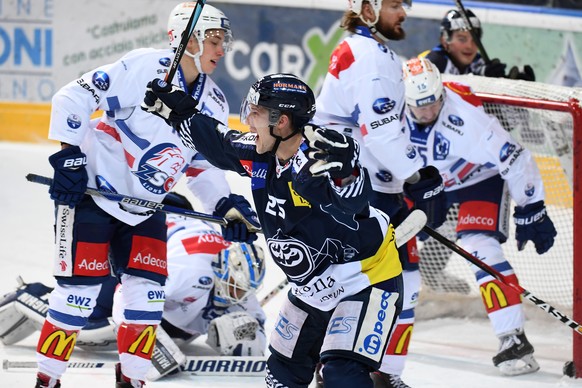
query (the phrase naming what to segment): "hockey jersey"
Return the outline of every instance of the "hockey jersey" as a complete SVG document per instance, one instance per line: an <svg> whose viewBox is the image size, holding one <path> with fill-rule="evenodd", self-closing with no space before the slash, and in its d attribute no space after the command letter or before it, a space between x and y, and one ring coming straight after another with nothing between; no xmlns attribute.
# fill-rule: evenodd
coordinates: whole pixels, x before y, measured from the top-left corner
<svg viewBox="0 0 582 388"><path fill-rule="evenodd" d="M373 189L384 193L402 193L403 180L414 174L422 165L422 161L415 149L403 134L405 99L405 91L402 79L402 63L398 56L387 45L377 42L372 36L368 28L359 27L356 34L348 36L332 53L329 68L320 93L316 101L317 110L312 122L354 137L362 145L360 157L361 164L369 170Z"/></svg>
<svg viewBox="0 0 582 388"><path fill-rule="evenodd" d="M331 310L345 297L356 293L369 286L401 274L401 267L394 241L394 232L388 216L368 206L368 195L371 188L365 169L360 169L360 174L355 181L344 187L338 187L327 176L312 177L302 169L309 163L304 151L308 146L304 143L288 164L281 165L271 153L260 154L255 151L255 133L243 133L232 130L203 115L196 115L183 123L180 129L184 141L196 146L217 167L231 170L250 177L253 198L266 240L268 250L275 263L283 270L291 284L291 291L305 303L325 311Z"/></svg>
<svg viewBox="0 0 582 388"><path fill-rule="evenodd" d="M87 156L87 169L90 187L159 202L172 188L188 167L203 169L211 167L198 152L184 146L175 132L165 121L140 109L147 83L153 78L162 78L168 72L173 56L172 50L138 49L130 52L114 63L102 66L69 83L57 92L53 98L49 135L50 139L80 146ZM227 122L229 109L225 96L217 85L206 74L201 74L190 92L199 102L198 109L205 114L211 115L221 122ZM135 225L147 218L142 208L121 207L118 203L104 198L93 198L97 205L109 214L130 225ZM187 90L180 68L174 79L175 83ZM104 111L99 119L90 120L91 115L98 110Z"/></svg>
<svg viewBox="0 0 582 388"><path fill-rule="evenodd" d="M503 128L495 117L487 114L481 106L479 101L468 86L455 83L445 83L445 97L443 107L435 123L430 126L420 126L407 117L407 135L416 146L426 165L432 165L439 169L445 185L445 191L452 191L473 185L498 174L507 182L510 195L519 207L545 199L544 187L538 167L530 152L520 144Z"/></svg>
<svg viewBox="0 0 582 388"><path fill-rule="evenodd" d="M167 215L168 231L168 279L164 287L166 298L163 315L164 319L173 325L194 336L206 334L211 321L224 314L237 311L245 311L255 318L263 325L266 317L255 294L251 295L238 304L226 307L217 307L213 302L214 275L211 264L213 260L220 251L228 247L229 243L208 223L174 215Z"/></svg>

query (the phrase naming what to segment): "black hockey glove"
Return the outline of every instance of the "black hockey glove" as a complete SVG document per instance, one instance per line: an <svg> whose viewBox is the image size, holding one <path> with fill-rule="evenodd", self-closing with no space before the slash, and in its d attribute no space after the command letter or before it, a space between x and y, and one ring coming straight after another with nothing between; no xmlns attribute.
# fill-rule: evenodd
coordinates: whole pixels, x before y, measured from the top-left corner
<svg viewBox="0 0 582 388"><path fill-rule="evenodd" d="M420 180L415 183L404 182L404 194L411 199L414 203L415 208L421 210L426 213L428 220L427 225L433 228L437 228L445 222L447 213L446 198L444 192L444 186L442 178L438 170L433 166L428 166L419 170Z"/></svg>
<svg viewBox="0 0 582 388"><path fill-rule="evenodd" d="M257 239L256 233L262 229L256 213L243 195L231 194L227 197L224 197L219 200L215 208L214 215L225 218L229 223L222 227L223 236L226 240L236 242L242 242L251 243Z"/></svg>
<svg viewBox="0 0 582 388"><path fill-rule="evenodd" d="M520 72L517 66L513 66L509 71L507 77L507 78L512 79L522 80L529 81L535 81L535 75L534 71L532 67L528 65L524 65L524 71Z"/></svg>
<svg viewBox="0 0 582 388"><path fill-rule="evenodd" d="M482 67L480 75L487 77L505 77L505 72L506 64L502 63L499 59L495 58L490 62L486 64Z"/></svg>
<svg viewBox="0 0 582 388"><path fill-rule="evenodd" d="M516 233L515 237L517 241L517 247L519 251L524 250L527 241L531 240L534 244L538 254L542 254L548 251L554 245L554 239L557 235L557 232L552 221L547 214L547 211L543 201L539 201L532 204L527 205L523 207L516 207L513 215L516 226Z"/></svg>
<svg viewBox="0 0 582 388"><path fill-rule="evenodd" d="M88 175L85 167L87 163L86 155L82 152L78 146L70 146L59 151L49 157L49 162L54 169L54 173L53 180L49 188L50 198L60 203L68 205L71 208L75 207L82 199L87 188L88 180Z"/></svg>
<svg viewBox="0 0 582 388"><path fill-rule="evenodd" d="M143 103L141 105L141 109L158 116L164 119L169 125L178 124L199 112L196 108L198 102L193 98L178 87L159 79L155 79L147 84L146 92Z"/></svg>
<svg viewBox="0 0 582 388"><path fill-rule="evenodd" d="M309 149L306 155L311 159L317 160L309 168L310 173L314 176L322 175L327 172L334 179L343 179L352 175L356 166L359 155L359 144L353 139L334 130L316 127L308 124L304 128L304 136L308 141Z"/></svg>

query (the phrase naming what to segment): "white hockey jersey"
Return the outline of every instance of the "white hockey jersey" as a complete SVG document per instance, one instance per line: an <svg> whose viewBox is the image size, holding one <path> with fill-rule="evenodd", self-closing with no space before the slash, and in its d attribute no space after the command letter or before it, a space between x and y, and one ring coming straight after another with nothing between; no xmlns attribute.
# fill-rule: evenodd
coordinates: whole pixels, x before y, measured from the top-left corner
<svg viewBox="0 0 582 388"><path fill-rule="evenodd" d="M354 137L361 144L360 159L362 165L368 169L374 190L387 193L402 193L403 180L411 176L422 166L422 162L416 150L403 133L405 101L401 59L387 45L378 43L371 35L367 28L359 27L357 33L349 36L334 50L322 89L316 101L315 123Z"/></svg>
<svg viewBox="0 0 582 388"><path fill-rule="evenodd" d="M172 50L145 49L133 50L114 63L102 66L69 83L53 96L49 138L81 147L87 156L87 169L90 186L148 200L161 202L165 194L169 192L189 166L204 169L212 167L201 155L182 144L179 137L164 120L140 109L147 83L155 78L164 78L169 69L173 56ZM227 123L229 108L225 96L217 85L206 74L200 74L191 94L199 101L198 109L220 121ZM131 213L144 213L143 208L127 208L123 210L117 202L93 197L96 204L105 211L125 223L135 225L145 220L148 216ZM172 82L187 90L180 69ZM90 120L91 115L97 110L103 110L100 119Z"/></svg>
<svg viewBox="0 0 582 388"><path fill-rule="evenodd" d="M436 121L432 126L422 128L407 117L407 134L422 156L426 165L432 165L439 169L445 185L445 191L452 191L473 185L498 174L508 183L508 188L511 196L518 206L523 206L545 199L544 187L538 167L530 152L520 144L503 128L495 117L487 114L481 106L478 99L467 86L456 83L445 83L445 98L443 107Z"/></svg>
<svg viewBox="0 0 582 388"><path fill-rule="evenodd" d="M211 225L202 221L197 221L179 216L170 215L167 217L168 229L168 278L164 289L166 296L163 315L164 319L179 328L195 336L206 334L211 320L223 314L236 311L245 311L264 324L266 317L255 295L251 295L241 303L227 308L216 308L212 302L212 289L214 285L214 277L211 265L213 258L223 249L229 245Z"/></svg>

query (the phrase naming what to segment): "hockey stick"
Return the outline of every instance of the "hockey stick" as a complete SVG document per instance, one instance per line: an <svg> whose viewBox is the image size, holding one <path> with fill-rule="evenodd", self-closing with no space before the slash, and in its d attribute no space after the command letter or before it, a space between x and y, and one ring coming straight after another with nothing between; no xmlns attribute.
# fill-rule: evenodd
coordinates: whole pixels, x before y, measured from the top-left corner
<svg viewBox="0 0 582 388"><path fill-rule="evenodd" d="M266 357L238 356L188 356L184 365L180 367L181 371L195 375L204 376L257 376L264 377L266 372ZM115 367L116 362L109 362L76 361L68 363L67 369L109 370ZM24 369L36 369L38 365L36 361L13 361L4 359L2 363L2 369L5 371L20 371Z"/></svg>
<svg viewBox="0 0 582 388"><path fill-rule="evenodd" d="M196 6L187 24L185 29L182 33L181 39L180 43L176 49L174 58L171 65L170 69L166 76L164 80L166 82L171 82L178 68L180 62L182 58L191 35L201 14L203 8L207 0L197 0Z"/></svg>
<svg viewBox="0 0 582 388"><path fill-rule="evenodd" d="M396 246L399 248L420 232L427 222L427 217L425 213L417 209L411 212L408 216L399 226L395 228L394 235L395 233ZM288 280L284 279L260 301L260 305L264 306L278 294L283 289L289 284Z"/></svg>
<svg viewBox="0 0 582 388"><path fill-rule="evenodd" d="M544 311L575 331L578 334L582 335L582 326L577 322L571 319L551 305L538 298L519 285L514 283L505 276L490 266L486 264L459 246L428 226L424 226L422 230L431 237L467 260L502 283L510 287L524 298L530 301Z"/></svg>
<svg viewBox="0 0 582 388"><path fill-rule="evenodd" d="M485 63L489 64L491 61L484 47L467 14L466 10L463 5L461 0L455 0L455 3L463 19L467 25L473 40L476 44L481 55L485 62Z"/></svg>
<svg viewBox="0 0 582 388"><path fill-rule="evenodd" d="M228 222L224 218L215 216L165 204L157 202L105 191L92 188L87 188L85 194L97 197L102 197L109 200L129 205L134 205L156 211L160 211L166 213L170 213L179 214L188 217L215 223L226 226ZM50 186L52 182L52 178L50 178L30 173L26 175L26 179L31 182Z"/></svg>

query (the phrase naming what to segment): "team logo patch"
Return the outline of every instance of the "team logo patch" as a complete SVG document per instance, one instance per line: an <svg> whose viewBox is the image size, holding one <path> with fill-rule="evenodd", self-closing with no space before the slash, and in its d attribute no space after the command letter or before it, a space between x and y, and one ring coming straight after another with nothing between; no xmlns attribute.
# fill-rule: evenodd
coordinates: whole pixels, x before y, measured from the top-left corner
<svg viewBox="0 0 582 388"><path fill-rule="evenodd" d="M81 117L75 114L70 114L67 118L67 123L70 128L76 129L80 127L82 122Z"/></svg>
<svg viewBox="0 0 582 388"><path fill-rule="evenodd" d="M300 241L289 237L281 236L278 234L273 238L267 240L267 246L272 257L279 267L284 268L286 273L291 280L296 281L302 281L314 271L315 267L314 260L309 251L309 247Z"/></svg>
<svg viewBox="0 0 582 388"><path fill-rule="evenodd" d="M97 71L93 74L92 78L92 82L95 87L96 87L100 90L104 91L108 90L108 89L110 85L110 79L107 73L106 73L102 71Z"/></svg>
<svg viewBox="0 0 582 388"><path fill-rule="evenodd" d="M169 67L171 63L171 62L170 58L166 57L159 59L160 66L161 65L165 67Z"/></svg>
<svg viewBox="0 0 582 388"><path fill-rule="evenodd" d="M384 98L379 98L374 101L373 106L372 106L374 111L378 114L384 114L389 112L394 108L396 103L395 101L386 97Z"/></svg>
<svg viewBox="0 0 582 388"><path fill-rule="evenodd" d="M446 138L439 132L435 132L434 149L434 156L435 160L445 160L449 153L450 149L450 141Z"/></svg>
<svg viewBox="0 0 582 388"><path fill-rule="evenodd" d="M131 172L140 179L140 182L145 189L155 194L164 194L168 192L172 189L176 182L175 176L180 173L185 168L186 162L179 147L170 143L163 143L153 147L144 154L138 165L138 170Z"/></svg>
<svg viewBox="0 0 582 388"><path fill-rule="evenodd" d="M388 48L383 44L378 43L378 47L383 53L387 53L388 52Z"/></svg>
<svg viewBox="0 0 582 388"><path fill-rule="evenodd" d="M516 147L515 145L508 142L506 142L502 147L500 151L499 157L501 162L503 162L507 160L511 154L515 151Z"/></svg>
<svg viewBox="0 0 582 388"><path fill-rule="evenodd" d="M462 126L464 125L464 121L459 117L455 115L449 115L448 118L449 122L454 125L457 126Z"/></svg>

